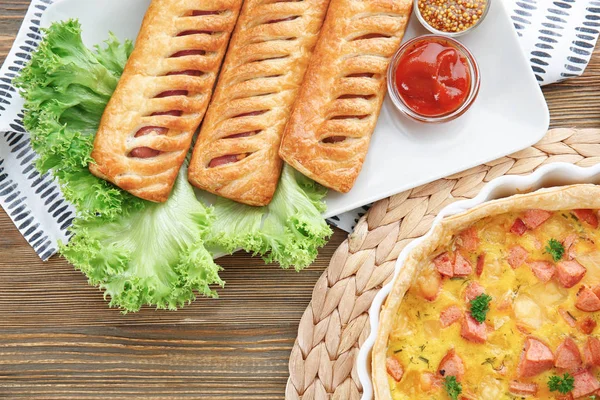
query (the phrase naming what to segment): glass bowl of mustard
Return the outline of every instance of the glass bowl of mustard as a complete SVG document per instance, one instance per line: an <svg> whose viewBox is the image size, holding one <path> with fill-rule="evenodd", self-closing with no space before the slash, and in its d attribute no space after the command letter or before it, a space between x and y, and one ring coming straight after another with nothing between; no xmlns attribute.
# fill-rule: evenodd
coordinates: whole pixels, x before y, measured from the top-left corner
<svg viewBox="0 0 600 400"><path fill-rule="evenodd" d="M418 19L424 27L434 34L442 35L450 37L457 37L465 34L473 30L482 23L489 11L491 0L414 0L414 11Z"/></svg>

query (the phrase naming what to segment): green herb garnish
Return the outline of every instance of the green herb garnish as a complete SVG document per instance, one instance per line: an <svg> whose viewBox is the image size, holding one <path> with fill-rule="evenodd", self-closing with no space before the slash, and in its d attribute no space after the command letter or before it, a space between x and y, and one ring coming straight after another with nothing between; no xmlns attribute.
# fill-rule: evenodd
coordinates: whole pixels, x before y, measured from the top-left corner
<svg viewBox="0 0 600 400"><path fill-rule="evenodd" d="M471 300L470 305L470 311L473 318L480 323L482 323L485 321L487 313L489 310L489 304L492 299L492 297L484 293L474 298L476 299Z"/></svg>
<svg viewBox="0 0 600 400"><path fill-rule="evenodd" d="M548 387L552 392L557 391L563 394L565 394L573 390L574 386L574 378L569 373L565 373L562 377L558 376L551 376L548 381Z"/></svg>
<svg viewBox="0 0 600 400"><path fill-rule="evenodd" d="M462 386L457 380L455 376L446 376L444 382L444 387L449 397L453 400L458 400L458 396L462 393Z"/></svg>
<svg viewBox="0 0 600 400"><path fill-rule="evenodd" d="M563 256L565 251L565 249L561 242L555 239L549 239L547 247L546 245L545 251L552 256L552 257L555 262L560 260Z"/></svg>
<svg viewBox="0 0 600 400"><path fill-rule="evenodd" d="M481 365L489 364L493 369L494 367L494 362L496 361L496 357L492 357L490 358L486 358L486 359Z"/></svg>

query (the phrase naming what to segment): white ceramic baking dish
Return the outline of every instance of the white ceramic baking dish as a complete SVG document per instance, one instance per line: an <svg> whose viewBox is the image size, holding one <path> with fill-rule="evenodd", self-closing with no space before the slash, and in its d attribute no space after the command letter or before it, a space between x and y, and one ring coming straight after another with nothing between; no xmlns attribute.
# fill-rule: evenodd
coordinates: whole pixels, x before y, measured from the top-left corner
<svg viewBox="0 0 600 400"><path fill-rule="evenodd" d="M521 176L503 176L495 179L486 185L476 197L468 200L457 201L444 208L435 219L432 227L426 235L411 242L400 254L397 261L394 276L397 276L411 250L429 236L436 225L445 217L463 212L488 201L510 196L514 194L530 192L542 188L582 183L589 183L600 184L600 164L590 167L579 167L572 164L562 163L553 163L541 167L536 171L530 174ZM393 285L393 281L382 288L375 298L370 309L370 319L371 333L361 348L357 361L358 373L363 389L362 400L371 400L373 396L373 390L371 378L371 352L378 329L380 310Z"/></svg>

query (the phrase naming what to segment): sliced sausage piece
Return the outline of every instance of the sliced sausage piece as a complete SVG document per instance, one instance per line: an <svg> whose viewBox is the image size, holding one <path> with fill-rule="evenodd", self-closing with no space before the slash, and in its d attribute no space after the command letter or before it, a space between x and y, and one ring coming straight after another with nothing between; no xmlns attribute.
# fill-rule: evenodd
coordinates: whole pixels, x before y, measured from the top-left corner
<svg viewBox="0 0 600 400"><path fill-rule="evenodd" d="M479 343L484 343L487 339L487 328L485 323L480 323L476 320L468 313L467 313L462 321L461 326L461 336L465 339L472 342Z"/></svg>
<svg viewBox="0 0 600 400"><path fill-rule="evenodd" d="M404 369L402 365L396 357L390 356L386 360L386 369L388 374L398 383L402 378L404 373Z"/></svg>
<svg viewBox="0 0 600 400"><path fill-rule="evenodd" d="M552 212L544 210L538 209L532 209L526 211L523 215L522 219L525 225L530 229L534 229L542 224L552 216Z"/></svg>
<svg viewBox="0 0 600 400"><path fill-rule="evenodd" d="M555 273L555 268L553 264L549 262L545 261L534 261L529 263L528 263L533 273L541 282L545 283L551 280Z"/></svg>
<svg viewBox="0 0 600 400"><path fill-rule="evenodd" d="M536 383L526 383L515 381L511 381L509 385L509 389L510 393L519 396L527 396L529 395L534 396L537 394L538 386Z"/></svg>
<svg viewBox="0 0 600 400"><path fill-rule="evenodd" d="M213 168L229 164L234 163L243 159L246 157L246 154L234 154L230 155L226 155L217 157L211 160L209 164L209 168Z"/></svg>
<svg viewBox="0 0 600 400"><path fill-rule="evenodd" d="M600 311L600 298L589 288L582 286L577 295L577 299L575 305L579 310L587 312L593 312Z"/></svg>
<svg viewBox="0 0 600 400"><path fill-rule="evenodd" d="M598 218L594 211L590 209L576 209L572 211L578 219L587 223L593 227L594 229L598 228Z"/></svg>
<svg viewBox="0 0 600 400"><path fill-rule="evenodd" d="M444 377L448 376L452 376L456 377L457 381L461 381L464 375L465 371L465 367L463 361L460 356L456 353L454 349L450 349L441 361L438 368L438 373Z"/></svg>
<svg viewBox="0 0 600 400"><path fill-rule="evenodd" d="M470 282L465 291L465 299L467 303L471 301L480 295L484 293L484 288L478 282L472 281L474 282Z"/></svg>
<svg viewBox="0 0 600 400"><path fill-rule="evenodd" d="M519 218L517 218L513 224L510 230L511 233L521 236L527 231L527 227L523 221Z"/></svg>
<svg viewBox="0 0 600 400"><path fill-rule="evenodd" d="M476 269L476 274L477 276L481 276L482 273L484 268L485 262L486 253L482 253L478 256L477 260Z"/></svg>
<svg viewBox="0 0 600 400"><path fill-rule="evenodd" d="M456 252L455 260L454 265L454 276L467 276L473 273L473 268L469 261L462 256L460 252Z"/></svg>
<svg viewBox="0 0 600 400"><path fill-rule="evenodd" d="M600 389L600 384L594 375L588 370L583 370L573 375L574 381L573 389L571 392L574 398L591 395L599 389Z"/></svg>
<svg viewBox="0 0 600 400"><path fill-rule="evenodd" d="M575 342L568 336L558 347L556 351L555 367L558 368L564 369L570 372L576 371L582 364L581 355L577 346Z"/></svg>
<svg viewBox="0 0 600 400"><path fill-rule="evenodd" d="M474 227L470 227L461 232L457 238L457 244L468 252L474 252L477 248L479 241L477 229Z"/></svg>
<svg viewBox="0 0 600 400"><path fill-rule="evenodd" d="M451 305L443 311L440 316L440 323L443 328L447 327L458 321L463 317L463 313L461 309L456 305Z"/></svg>
<svg viewBox="0 0 600 400"><path fill-rule="evenodd" d="M433 260L437 270L444 276L453 277L454 275L453 261L451 255L447 252L440 255Z"/></svg>
<svg viewBox="0 0 600 400"><path fill-rule="evenodd" d="M527 250L525 250L521 245L517 245L509 248L509 254L507 260L509 264L514 270L523 264L527 258L529 254Z"/></svg>
<svg viewBox="0 0 600 400"><path fill-rule="evenodd" d="M137 147L139 148L134 148L129 154L130 157L137 158L152 158L157 156L162 153L158 150L147 147Z"/></svg>
<svg viewBox="0 0 600 400"><path fill-rule="evenodd" d="M583 348L583 359L586 365L591 367L594 366L600 366L600 339L593 337L588 337L588 338Z"/></svg>
<svg viewBox="0 0 600 400"><path fill-rule="evenodd" d="M587 271L585 267L575 260L566 260L558 263L556 267L556 272L558 279L562 286L566 288L570 288L577 284L584 276Z"/></svg>
<svg viewBox="0 0 600 400"><path fill-rule="evenodd" d="M571 234L564 239L562 243L565 250L565 258L570 260L575 258L575 252L574 245L578 237L576 234Z"/></svg>
<svg viewBox="0 0 600 400"><path fill-rule="evenodd" d="M583 333L587 335L591 334L593 332L597 325L596 321L589 317L588 317L581 319L577 324L578 329Z"/></svg>
<svg viewBox="0 0 600 400"><path fill-rule="evenodd" d="M560 308L559 306L558 311L561 316L569 326L574 327L576 326L576 321L570 313L561 307Z"/></svg>
<svg viewBox="0 0 600 400"><path fill-rule="evenodd" d="M537 339L529 336L525 341L524 351L522 352L518 368L518 376L525 378L535 376L553 367L554 365L554 356L551 350L543 343Z"/></svg>

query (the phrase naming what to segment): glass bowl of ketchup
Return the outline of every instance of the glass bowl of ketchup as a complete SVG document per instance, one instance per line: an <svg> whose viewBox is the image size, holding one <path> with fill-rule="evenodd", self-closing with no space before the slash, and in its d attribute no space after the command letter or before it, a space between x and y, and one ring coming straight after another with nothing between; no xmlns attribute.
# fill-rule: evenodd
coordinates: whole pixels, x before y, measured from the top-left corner
<svg viewBox="0 0 600 400"><path fill-rule="evenodd" d="M475 59L468 49L454 39L439 35L424 35L410 40L403 44L391 59L388 71L388 89L392 100L396 107L406 115L415 120L430 123L439 123L451 121L464 114L470 107L477 97L480 85L480 79L479 68Z"/></svg>

